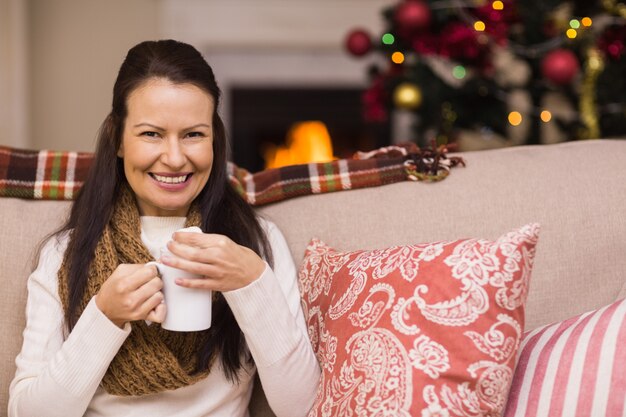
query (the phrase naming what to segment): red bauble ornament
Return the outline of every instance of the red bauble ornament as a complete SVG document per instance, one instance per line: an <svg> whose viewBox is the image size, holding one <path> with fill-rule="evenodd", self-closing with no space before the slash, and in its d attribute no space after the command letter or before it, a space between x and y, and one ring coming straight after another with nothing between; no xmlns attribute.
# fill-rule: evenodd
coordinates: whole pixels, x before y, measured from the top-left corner
<svg viewBox="0 0 626 417"><path fill-rule="evenodd" d="M352 55L357 56L362 56L368 53L372 48L372 42L371 37L368 32L362 29L355 29L350 32L346 37L345 42L345 47Z"/></svg>
<svg viewBox="0 0 626 417"><path fill-rule="evenodd" d="M579 71L579 63L574 53L567 49L557 49L546 54L541 63L541 70L544 77L555 84L562 85L570 83Z"/></svg>
<svg viewBox="0 0 626 417"><path fill-rule="evenodd" d="M395 10L394 18L400 32L409 33L422 31L428 28L431 22L431 11L428 5L424 1L418 0L407 0L399 5Z"/></svg>
<svg viewBox="0 0 626 417"><path fill-rule="evenodd" d="M621 59L622 55L626 53L626 24L621 26L613 26L608 28L600 38L598 41L598 48L606 54L611 59L617 61Z"/></svg>
<svg viewBox="0 0 626 417"><path fill-rule="evenodd" d="M366 122L371 123L379 123L387 121L388 117L387 110L385 106L385 89L383 77L379 75L373 81L370 87L362 93L363 113L363 117Z"/></svg>
<svg viewBox="0 0 626 417"><path fill-rule="evenodd" d="M439 54L468 64L478 64L483 61L488 52L488 47L479 43L476 31L472 28L460 22L451 22L445 26L440 37L439 44Z"/></svg>

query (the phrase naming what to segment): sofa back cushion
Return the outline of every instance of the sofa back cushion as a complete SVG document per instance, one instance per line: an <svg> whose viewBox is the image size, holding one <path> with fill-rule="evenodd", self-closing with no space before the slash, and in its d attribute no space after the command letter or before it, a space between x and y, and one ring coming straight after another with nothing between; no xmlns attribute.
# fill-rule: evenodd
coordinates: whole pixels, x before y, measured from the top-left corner
<svg viewBox="0 0 626 417"><path fill-rule="evenodd" d="M285 235L297 265L302 261L306 247L311 238L317 237L331 246L345 250L369 249L427 241L448 240L478 236L495 239L505 230L534 221L542 225L526 309L526 330L592 310L615 301L625 284L626 255L626 140L592 140L554 145L527 146L461 154L468 166L454 169L448 178L438 183L406 182L371 188L295 198L261 208L261 212L278 225Z"/></svg>
<svg viewBox="0 0 626 417"><path fill-rule="evenodd" d="M7 407L9 385L15 373L15 364L14 360L21 348L22 340L22 333L25 323L26 280L33 268L33 261L38 243L45 236L60 226L69 207L70 202L25 200L10 198L0 198L0 229L3 233L0 249L0 293L2 297L0 304L0 326L2 336L0 339L0 416L5 414Z"/></svg>

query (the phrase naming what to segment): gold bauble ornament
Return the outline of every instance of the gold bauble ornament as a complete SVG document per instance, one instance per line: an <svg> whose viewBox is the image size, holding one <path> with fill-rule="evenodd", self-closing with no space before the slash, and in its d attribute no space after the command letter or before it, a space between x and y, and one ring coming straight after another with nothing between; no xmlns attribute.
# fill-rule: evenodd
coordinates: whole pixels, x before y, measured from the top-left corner
<svg viewBox="0 0 626 417"><path fill-rule="evenodd" d="M398 108L409 109L409 110L414 109L420 106L422 102L422 93L420 88L416 85L409 82L405 82L398 85L394 91L393 96L394 103Z"/></svg>

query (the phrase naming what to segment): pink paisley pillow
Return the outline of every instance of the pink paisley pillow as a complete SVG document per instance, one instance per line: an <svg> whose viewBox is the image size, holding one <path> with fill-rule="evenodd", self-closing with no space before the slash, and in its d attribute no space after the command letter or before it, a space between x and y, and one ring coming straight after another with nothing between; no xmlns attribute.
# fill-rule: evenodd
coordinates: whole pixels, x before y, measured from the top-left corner
<svg viewBox="0 0 626 417"><path fill-rule="evenodd" d="M516 354L524 327L524 307L539 229L538 224L530 224L502 236L495 241L472 239L392 247L384 249L340 252L315 239L310 242L299 274L305 315L312 344L322 368L322 377L315 404L308 416L423 416L499 416L504 409L515 364Z"/></svg>

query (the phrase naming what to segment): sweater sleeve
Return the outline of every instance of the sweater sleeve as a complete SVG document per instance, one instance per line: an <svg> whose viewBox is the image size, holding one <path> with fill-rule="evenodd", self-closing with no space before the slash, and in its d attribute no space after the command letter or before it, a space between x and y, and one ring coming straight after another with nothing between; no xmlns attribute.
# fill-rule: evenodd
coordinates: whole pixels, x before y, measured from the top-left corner
<svg viewBox="0 0 626 417"><path fill-rule="evenodd" d="M121 329L114 325L97 307L93 297L86 307L73 330L65 340L64 333L64 316L57 285L57 273L62 261L66 241L59 242L52 237L42 250L38 266L30 276L27 283L28 295L26 309L26 325L23 335L22 349L16 359L17 370L10 387L8 417L35 416L83 416L110 363L130 332L130 324Z"/></svg>
<svg viewBox="0 0 626 417"><path fill-rule="evenodd" d="M271 408L278 417L291 417L306 416L313 404L320 378L320 369L309 339L300 300L296 268L283 235L273 223L267 222L266 228L274 257L274 270L267 266L261 277L244 288L223 293L242 330L258 371L265 395Z"/></svg>

